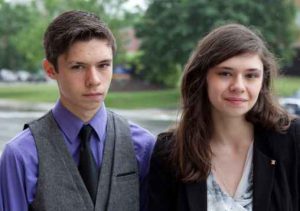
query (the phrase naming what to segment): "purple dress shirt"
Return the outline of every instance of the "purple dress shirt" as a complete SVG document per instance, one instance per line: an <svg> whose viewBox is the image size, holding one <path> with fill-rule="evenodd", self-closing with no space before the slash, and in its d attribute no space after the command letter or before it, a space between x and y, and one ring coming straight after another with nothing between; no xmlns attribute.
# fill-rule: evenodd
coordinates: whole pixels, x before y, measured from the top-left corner
<svg viewBox="0 0 300 211"><path fill-rule="evenodd" d="M36 187L38 176L38 160L36 146L32 135L29 129L26 129L13 138L6 146L0 160L0 211L26 211L34 199L36 192ZM145 210L146 188L146 179L148 172L149 164L152 151L154 144L154 137L151 133L137 125L130 122L130 129L139 169L140 191L140 196L141 210ZM79 149L80 141L78 135L80 130L84 123L69 111L58 101L52 111L55 119L64 137L65 143L74 160L78 165L79 159ZM104 141L106 136L107 114L104 103L89 123L93 127L94 131L90 142L93 155L99 167L102 161Z"/></svg>

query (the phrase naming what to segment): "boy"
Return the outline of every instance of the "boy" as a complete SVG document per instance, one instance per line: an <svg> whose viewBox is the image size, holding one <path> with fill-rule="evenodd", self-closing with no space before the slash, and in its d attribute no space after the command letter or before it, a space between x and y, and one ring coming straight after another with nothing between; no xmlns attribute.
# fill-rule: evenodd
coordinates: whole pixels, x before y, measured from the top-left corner
<svg viewBox="0 0 300 211"><path fill-rule="evenodd" d="M116 50L115 38L109 29L96 15L81 11L69 11L58 16L48 27L44 35L44 45L46 58L43 62L43 68L49 77L57 81L60 97L53 109L44 116L26 125L26 129L10 141L6 146L0 161L0 210L9 211L40 210L46 211L51 210L75 211L90 210L124 210L132 211L145 209L146 178L148 171L148 166L154 142L154 136L144 129L107 110L103 102L108 91L112 77L113 56Z"/></svg>

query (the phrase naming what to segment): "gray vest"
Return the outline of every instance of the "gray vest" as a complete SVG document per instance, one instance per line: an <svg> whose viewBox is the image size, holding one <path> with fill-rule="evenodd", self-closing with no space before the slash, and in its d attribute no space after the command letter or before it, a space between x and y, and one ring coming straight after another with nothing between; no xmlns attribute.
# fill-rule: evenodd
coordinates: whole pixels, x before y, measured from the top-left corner
<svg viewBox="0 0 300 211"><path fill-rule="evenodd" d="M35 199L28 209L34 211L125 211L139 211L139 189L138 168L129 128L128 122L120 116L108 111L107 134L104 149L103 159L100 171L96 204L94 205L82 180L76 165L67 148L60 130L57 125L51 112L39 119L32 122L28 125L33 135L36 144L39 162L37 187Z"/></svg>

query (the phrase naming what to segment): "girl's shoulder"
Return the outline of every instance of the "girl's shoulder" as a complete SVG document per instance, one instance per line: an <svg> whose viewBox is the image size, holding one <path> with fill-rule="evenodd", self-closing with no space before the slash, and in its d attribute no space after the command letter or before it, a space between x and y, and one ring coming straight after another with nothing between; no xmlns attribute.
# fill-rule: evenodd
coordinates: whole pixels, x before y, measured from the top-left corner
<svg viewBox="0 0 300 211"><path fill-rule="evenodd" d="M300 145L300 118L296 118L292 120L291 125L289 129L289 133L291 133L294 137L294 138Z"/></svg>
<svg viewBox="0 0 300 211"><path fill-rule="evenodd" d="M265 151L273 151L272 155L284 156L292 153L296 151L294 150L300 151L300 118L296 118L291 121L289 128L284 132L278 132L270 130L263 130L262 135L258 135L261 137L259 143L256 144L262 149L270 149Z"/></svg>
<svg viewBox="0 0 300 211"><path fill-rule="evenodd" d="M157 136L157 141L156 141L152 155L152 160L154 160L164 166L170 166L172 152L174 149L174 136L172 132L166 132L162 133Z"/></svg>
<svg viewBox="0 0 300 211"><path fill-rule="evenodd" d="M300 133L300 117L297 118L296 117L293 121L292 119L291 126L294 127L296 129L297 133Z"/></svg>
<svg viewBox="0 0 300 211"><path fill-rule="evenodd" d="M170 152L174 147L174 143L175 137L173 132L162 132L164 133L160 133L157 137L157 140L155 144L154 150L155 152L166 153Z"/></svg>

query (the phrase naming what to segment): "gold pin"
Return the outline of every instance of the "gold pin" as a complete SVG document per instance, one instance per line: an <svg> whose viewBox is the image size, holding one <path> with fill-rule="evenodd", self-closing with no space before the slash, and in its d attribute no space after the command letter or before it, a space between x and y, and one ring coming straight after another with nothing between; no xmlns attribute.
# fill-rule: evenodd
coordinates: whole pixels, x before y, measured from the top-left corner
<svg viewBox="0 0 300 211"><path fill-rule="evenodd" d="M276 160L271 160L271 165L276 165Z"/></svg>

